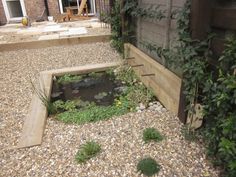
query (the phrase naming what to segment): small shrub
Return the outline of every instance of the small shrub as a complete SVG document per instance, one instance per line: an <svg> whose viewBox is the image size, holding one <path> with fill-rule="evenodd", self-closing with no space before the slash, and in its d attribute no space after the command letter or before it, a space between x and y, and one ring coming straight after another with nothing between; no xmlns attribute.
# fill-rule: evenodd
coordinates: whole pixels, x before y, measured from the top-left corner
<svg viewBox="0 0 236 177"><path fill-rule="evenodd" d="M149 157L141 160L140 160L137 166L137 170L143 174L147 176L151 176L158 173L159 172L161 167L160 166L155 160Z"/></svg>
<svg viewBox="0 0 236 177"><path fill-rule="evenodd" d="M57 82L60 84L67 84L73 82L77 82L81 81L83 77L82 76L74 75L66 74L60 77L59 78Z"/></svg>
<svg viewBox="0 0 236 177"><path fill-rule="evenodd" d="M143 132L143 139L145 143L152 141L158 142L162 140L163 140L163 136L154 128L146 128Z"/></svg>
<svg viewBox="0 0 236 177"><path fill-rule="evenodd" d="M65 102L62 101L62 100L58 100L54 102L53 103L53 107L54 107L53 109L55 113L60 112L60 110L65 111L75 111L76 109L77 104L75 103L77 102L69 100Z"/></svg>
<svg viewBox="0 0 236 177"><path fill-rule="evenodd" d="M87 142L81 146L80 150L77 152L76 157L75 156L77 162L80 163L84 163L91 158L97 155L101 150L101 148L99 144L93 141L89 141L91 142Z"/></svg>

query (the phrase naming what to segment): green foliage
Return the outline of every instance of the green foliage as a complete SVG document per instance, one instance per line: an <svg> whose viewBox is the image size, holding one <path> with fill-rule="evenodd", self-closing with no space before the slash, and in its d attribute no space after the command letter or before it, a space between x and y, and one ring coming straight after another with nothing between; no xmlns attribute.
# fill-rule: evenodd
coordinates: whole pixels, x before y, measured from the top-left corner
<svg viewBox="0 0 236 177"><path fill-rule="evenodd" d="M114 5L112 9L110 21L111 25L111 46L115 48L118 52L123 53L124 49L124 44L122 34L121 14L120 10L121 6L120 7L120 2L119 0L115 0Z"/></svg>
<svg viewBox="0 0 236 177"><path fill-rule="evenodd" d="M64 102L62 100L58 100L54 102L53 101L54 110L57 112L59 112L59 110L68 111L72 111L76 110L77 103L75 102L77 101L66 100L68 101Z"/></svg>
<svg viewBox="0 0 236 177"><path fill-rule="evenodd" d="M236 117L236 113L235 109L236 105L236 76L233 75L236 64L236 42L235 38L229 38L226 43L226 47L222 55L219 59L218 73L216 72L211 72L208 70L209 46L210 41L213 35L210 35L208 39L204 41L193 41L190 36L189 20L186 20L190 13L190 0L189 0L179 17L178 23L180 48L178 50L181 57L178 59L178 63L183 64L185 93L188 104L187 109L193 112L192 108L197 100L202 100L204 108L205 128L205 136L208 146L208 154L214 158L214 164L223 166L224 172L225 172L224 176L233 177L236 173ZM192 137L192 133L190 130L188 136Z"/></svg>
<svg viewBox="0 0 236 177"><path fill-rule="evenodd" d="M124 51L124 41L130 41L128 42L136 41L135 30L133 25L131 21L135 20L134 19L127 21L127 23L123 25L126 26L126 30L123 35L122 32L122 19L121 21L122 16L121 15L122 13L126 15L126 18L134 17L135 18L139 17L148 19L161 20L167 17L165 17L166 10L161 10L163 9L159 6L151 6L147 8L142 8L138 6L138 1L134 0L128 0L124 2L124 6L122 10L121 9L121 5L119 0L115 0L115 2L111 13L109 18L107 18L111 25L111 33L112 31L111 40L111 44L118 52L123 53Z"/></svg>
<svg viewBox="0 0 236 177"><path fill-rule="evenodd" d="M223 50L223 54L219 59L219 63L220 61L221 68L224 72L228 72L229 70L232 71L236 68L235 60L234 60L236 57L236 41L234 37L233 36L229 36L227 39L227 42L225 46L226 47L224 51Z"/></svg>
<svg viewBox="0 0 236 177"><path fill-rule="evenodd" d="M126 90L127 94L126 97L129 102L130 100L130 104L131 103L135 106L137 106L137 103L142 103L146 106L148 106L148 103L154 99L154 95L152 91L148 89L140 82L137 83L130 87L128 87L127 92Z"/></svg>
<svg viewBox="0 0 236 177"><path fill-rule="evenodd" d="M143 139L145 143L147 143L151 141L153 141L158 142L163 140L163 136L158 132L160 131L158 131L154 128L146 128L143 132Z"/></svg>
<svg viewBox="0 0 236 177"><path fill-rule="evenodd" d="M78 163L85 163L85 162L93 157L95 157L101 150L101 148L99 144L93 141L89 141L91 142L87 142L81 146L81 147L77 153L75 158Z"/></svg>
<svg viewBox="0 0 236 177"><path fill-rule="evenodd" d="M147 176L152 176L156 174L160 171L161 166L153 159L149 157L141 160L140 160L137 166L137 170L143 174Z"/></svg>
<svg viewBox="0 0 236 177"><path fill-rule="evenodd" d="M166 10L162 10L160 7L162 6L154 6L152 5L146 8L142 8L138 6L138 2L135 0L127 0L125 3L124 7L125 8L121 9L129 15L133 17L140 17L145 19L146 18L158 20L161 20L166 17L165 16Z"/></svg>
<svg viewBox="0 0 236 177"><path fill-rule="evenodd" d="M101 120L105 120L114 116L119 116L127 113L131 111L135 110L139 103L142 103L147 106L150 101L153 100L154 96L152 92L145 87L137 78L133 71L130 67L121 67L116 70L115 75L115 79L125 82L127 85L127 89L120 95L116 99L113 105L109 106L99 106L94 103L86 104L81 104L81 101L69 101L65 102L59 101L55 101L54 105L57 110L61 110L66 111L57 115L57 118L67 123L83 124L87 122L93 122ZM105 93L101 93L96 96L99 97L104 96ZM76 108L76 106L81 108L78 111Z"/></svg>
<svg viewBox="0 0 236 177"><path fill-rule="evenodd" d="M56 112L55 107L54 107L52 102L51 102L49 97L47 96L46 91L44 88L43 90L41 89L36 88L36 87L31 80L31 85L35 94L38 96L44 106L46 107L48 114L54 114Z"/></svg>
<svg viewBox="0 0 236 177"><path fill-rule="evenodd" d="M125 94L124 92L124 96L133 106L133 107L137 106L138 103L143 103L146 107L148 104L148 103L154 99L154 95L152 91L151 90L146 88L139 80L135 74L133 69L130 67L124 66L116 69L115 75L116 79L121 81L127 85L128 85L128 89L127 87Z"/></svg>
<svg viewBox="0 0 236 177"><path fill-rule="evenodd" d="M135 84L136 82L137 84L138 79L134 72L132 68L128 66L122 66L116 69L114 74L115 74L116 79L121 81L130 86Z"/></svg>
<svg viewBox="0 0 236 177"><path fill-rule="evenodd" d="M57 82L60 84L66 84L74 82L78 82L82 80L82 76L76 75L64 74L66 75L64 75L60 77L59 77Z"/></svg>
<svg viewBox="0 0 236 177"><path fill-rule="evenodd" d="M191 0L187 0L185 6L179 13L177 22L179 38L178 41L178 45L169 50L164 49L154 44L150 44L142 41L142 45L150 50L155 52L161 58L165 58L167 65L165 66L171 65L176 68L181 68L183 72L184 93L186 97L187 109L185 109L194 115L194 105L200 100L204 107L204 111L205 127L204 131L208 147L208 152L214 159L215 164L223 166L225 172L224 176L230 177L235 176L236 172L236 110L235 112L236 104L236 78L235 74L236 62L236 42L235 38L231 38L227 39L226 46L222 56L219 59L218 74L217 72L209 71L209 59L211 55L210 47L211 39L215 36L211 34L204 41L194 40L191 38L190 27L190 12ZM196 140L196 132L186 125L182 130L182 132L187 139L192 140Z"/></svg>
<svg viewBox="0 0 236 177"><path fill-rule="evenodd" d="M92 72L88 74L88 76L94 78L98 78L102 76L103 74L104 73Z"/></svg>
<svg viewBox="0 0 236 177"><path fill-rule="evenodd" d="M62 121L66 123L70 123L83 124L89 122L94 122L102 120L105 120L114 116L119 116L129 112L131 108L129 102L125 100L121 100L119 104L114 105L110 106L98 106L94 104L91 104L88 106L79 110L80 111L68 111L58 114L57 118Z"/></svg>
<svg viewBox="0 0 236 177"><path fill-rule="evenodd" d="M205 131L206 140L208 145L208 154L214 157L214 162L215 164L223 166L225 171L225 176L233 177L236 173L236 113L235 106L236 108L236 77L233 73L235 68L236 62L236 57L235 52L236 46L236 42L235 38L231 38L227 39L226 48L219 60L220 64L219 69L218 76L216 77L214 72L214 78L210 75L208 79L205 83L205 86L203 92L205 96L203 100L204 104L204 116L206 120Z"/></svg>

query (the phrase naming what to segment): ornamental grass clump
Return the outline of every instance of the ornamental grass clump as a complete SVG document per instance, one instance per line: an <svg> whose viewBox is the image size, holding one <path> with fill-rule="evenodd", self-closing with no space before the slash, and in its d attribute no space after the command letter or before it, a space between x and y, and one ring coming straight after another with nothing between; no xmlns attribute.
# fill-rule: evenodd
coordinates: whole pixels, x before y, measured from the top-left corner
<svg viewBox="0 0 236 177"><path fill-rule="evenodd" d="M137 166L137 170L141 173L147 176L153 176L153 175L158 173L160 170L161 166L153 159L149 157L147 158L143 158L145 159L140 160Z"/></svg>
<svg viewBox="0 0 236 177"><path fill-rule="evenodd" d="M81 146L81 147L77 153L75 158L78 163L84 163L88 160L97 155L101 150L101 148L99 144L93 141L89 141L91 142L87 142Z"/></svg>
<svg viewBox="0 0 236 177"><path fill-rule="evenodd" d="M158 132L160 131L158 131L154 128L146 128L143 132L143 139L145 143L147 143L151 141L153 141L158 142L163 140L163 136Z"/></svg>

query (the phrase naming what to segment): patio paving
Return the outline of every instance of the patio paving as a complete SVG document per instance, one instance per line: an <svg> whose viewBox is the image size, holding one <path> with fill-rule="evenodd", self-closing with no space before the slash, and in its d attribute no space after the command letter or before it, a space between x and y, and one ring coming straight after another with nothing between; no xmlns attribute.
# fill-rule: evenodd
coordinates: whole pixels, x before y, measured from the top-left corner
<svg viewBox="0 0 236 177"><path fill-rule="evenodd" d="M101 22L100 23L98 19L94 18L93 18L89 20L78 21L59 23L46 21L44 22L34 22L31 27L25 27L20 24L9 24L4 26L0 26L0 36L2 36L2 38L0 38L0 43L11 43L20 42L35 41L39 40L56 39L68 37L72 37L70 36L76 37L88 35L105 35L110 34L110 30L111 29L102 27L103 26Z"/></svg>

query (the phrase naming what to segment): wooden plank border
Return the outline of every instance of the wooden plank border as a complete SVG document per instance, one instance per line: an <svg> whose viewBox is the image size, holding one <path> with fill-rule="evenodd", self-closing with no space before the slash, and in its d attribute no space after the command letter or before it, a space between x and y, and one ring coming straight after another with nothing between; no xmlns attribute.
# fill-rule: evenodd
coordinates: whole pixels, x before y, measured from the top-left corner
<svg viewBox="0 0 236 177"><path fill-rule="evenodd" d="M141 51L137 48L130 44L125 44L125 53L129 56L125 56L131 58L135 58L131 60L128 60L128 64L132 66L135 65L140 65L140 67L135 67L134 70L139 77L142 82L148 87L152 89L154 93L160 101L167 109L171 111L175 114L178 115L180 103L180 97L182 81L179 77L147 55ZM148 77L143 77L144 75Z"/></svg>
<svg viewBox="0 0 236 177"><path fill-rule="evenodd" d="M43 138L44 131L48 114L46 108L42 103L37 94L34 94L31 102L29 110L30 110L25 120L23 127L22 134L18 143L17 148L23 148L41 145ZM50 98L52 87L53 80L51 79L55 76L60 76L66 74L85 74L91 72L95 72L104 71L110 68L117 67L123 63L119 62L115 62L113 63L97 64L81 66L69 68L60 69L56 70L44 71L40 73L39 80L39 90L44 92L47 97Z"/></svg>
<svg viewBox="0 0 236 177"><path fill-rule="evenodd" d="M43 48L55 46L68 45L73 45L87 43L102 42L106 42L110 41L110 35L98 35L94 36L86 36L76 37L64 38L58 39L46 40L30 41L26 42L12 43L0 44L0 52L9 51L11 51L23 49L30 49Z"/></svg>

